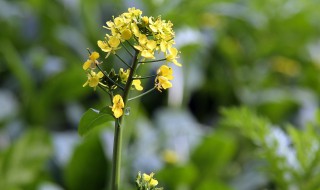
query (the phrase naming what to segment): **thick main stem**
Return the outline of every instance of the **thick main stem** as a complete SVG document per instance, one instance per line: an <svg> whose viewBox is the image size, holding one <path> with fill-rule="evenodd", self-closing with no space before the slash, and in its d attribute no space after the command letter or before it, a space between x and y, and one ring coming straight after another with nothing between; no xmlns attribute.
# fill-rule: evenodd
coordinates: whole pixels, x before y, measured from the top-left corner
<svg viewBox="0 0 320 190"><path fill-rule="evenodd" d="M123 116L119 117L121 118L115 120L115 132L114 136L113 155L112 178L111 179L111 189L114 190L118 190L119 188L120 180L121 160L121 151L122 131L122 127ZM133 77L138 64L138 60L137 58L139 53L140 52L136 50L131 65L131 70L125 87L124 90L122 98L123 98L124 103L125 107L126 105L133 80Z"/></svg>
<svg viewBox="0 0 320 190"><path fill-rule="evenodd" d="M114 142L113 149L113 160L112 171L111 186L112 190L117 190L119 189L120 179L120 173L121 155L121 144L122 134L121 127L119 119L116 119L115 124Z"/></svg>

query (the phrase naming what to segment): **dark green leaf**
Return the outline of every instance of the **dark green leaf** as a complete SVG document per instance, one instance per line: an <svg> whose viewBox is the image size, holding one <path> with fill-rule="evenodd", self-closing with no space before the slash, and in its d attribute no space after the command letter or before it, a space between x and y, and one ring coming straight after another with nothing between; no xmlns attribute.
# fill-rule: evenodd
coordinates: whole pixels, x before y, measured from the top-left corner
<svg viewBox="0 0 320 190"><path fill-rule="evenodd" d="M100 131L95 130L87 136L84 140L75 150L68 164L65 169L64 174L67 189L72 190L102 190L106 186L108 186L107 181L110 177L111 172L111 167L110 162L106 159L103 148L100 138Z"/></svg>
<svg viewBox="0 0 320 190"><path fill-rule="evenodd" d="M101 125L114 120L110 108L105 108L102 110L101 111L90 108L87 112L86 111L83 115L81 119L79 124L78 133L82 136L86 135L89 132L94 128Z"/></svg>

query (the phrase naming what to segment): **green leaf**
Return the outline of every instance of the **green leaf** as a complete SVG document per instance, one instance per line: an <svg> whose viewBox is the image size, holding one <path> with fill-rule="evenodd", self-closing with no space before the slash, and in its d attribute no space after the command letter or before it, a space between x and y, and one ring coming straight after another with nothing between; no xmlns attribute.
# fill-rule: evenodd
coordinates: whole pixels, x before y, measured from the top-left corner
<svg viewBox="0 0 320 190"><path fill-rule="evenodd" d="M201 179L212 179L213 176L220 176L224 172L226 167L234 157L237 145L235 141L231 136L226 133L222 131L216 131L216 132L204 138L202 143L195 149L191 156L191 160L197 167L201 173Z"/></svg>
<svg viewBox="0 0 320 190"><path fill-rule="evenodd" d="M86 112L83 115L81 119L79 124L78 133L82 136L86 135L89 132L94 128L103 124L114 120L114 118L110 109L111 108L105 108L100 111L91 108Z"/></svg>
<svg viewBox="0 0 320 190"><path fill-rule="evenodd" d="M109 160L105 156L103 147L101 143L100 134L100 130L93 130L83 141L75 150L69 162L65 168L64 173L64 177L66 185L66 189L71 190L102 190L106 186L108 186L107 180L110 178L111 172L111 164Z"/></svg>

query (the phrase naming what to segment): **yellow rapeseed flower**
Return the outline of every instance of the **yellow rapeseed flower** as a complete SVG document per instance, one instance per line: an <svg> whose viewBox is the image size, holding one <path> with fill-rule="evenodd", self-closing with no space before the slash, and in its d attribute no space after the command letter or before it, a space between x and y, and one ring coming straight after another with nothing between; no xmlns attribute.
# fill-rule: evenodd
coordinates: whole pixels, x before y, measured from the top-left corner
<svg viewBox="0 0 320 190"><path fill-rule="evenodd" d="M139 37L139 44L140 46L144 46L148 41L148 39L146 35L145 34L141 34L137 37Z"/></svg>
<svg viewBox="0 0 320 190"><path fill-rule="evenodd" d="M158 76L157 79L158 81L157 88L161 93L161 89L167 89L172 87L172 83L165 77L161 76Z"/></svg>
<svg viewBox="0 0 320 190"><path fill-rule="evenodd" d="M146 47L150 50L154 50L155 49L157 45L156 41L152 40L148 40L146 44Z"/></svg>
<svg viewBox="0 0 320 190"><path fill-rule="evenodd" d="M122 83L123 81L123 83L127 82L128 76L129 78L130 70L130 69L125 70L122 68L120 68L119 73L119 75Z"/></svg>
<svg viewBox="0 0 320 190"><path fill-rule="evenodd" d="M109 44L104 41L99 40L97 43L97 44L100 48L101 50L105 52L109 52L112 51L112 48L108 45Z"/></svg>
<svg viewBox="0 0 320 190"><path fill-rule="evenodd" d="M113 101L112 111L113 111L115 117L118 118L122 116L123 114L124 103L122 98L121 95L118 94L114 96Z"/></svg>
<svg viewBox="0 0 320 190"><path fill-rule="evenodd" d="M154 187L158 185L158 181L154 179L150 179L152 180L149 182L150 187Z"/></svg>
<svg viewBox="0 0 320 190"><path fill-rule="evenodd" d="M144 25L148 25L149 21L149 18L147 16L143 16L141 19Z"/></svg>
<svg viewBox="0 0 320 190"><path fill-rule="evenodd" d="M174 42L173 40L168 40L170 41L165 40L161 40L160 45L160 49L162 52L166 52L167 50L171 48Z"/></svg>
<svg viewBox="0 0 320 190"><path fill-rule="evenodd" d="M153 173L150 174L150 175L143 173L142 177L144 181L151 181L149 180L153 177Z"/></svg>
<svg viewBox="0 0 320 190"><path fill-rule="evenodd" d="M116 37L115 36L111 36L107 35L108 41L100 41L102 40L97 41L97 44L101 50L108 53L106 57L108 57L111 52L115 53L115 50L119 49L120 40Z"/></svg>
<svg viewBox="0 0 320 190"><path fill-rule="evenodd" d="M170 49L169 47L169 54L166 55L166 60L169 62L171 62L180 67L183 66L175 59L180 57L178 57L178 50L175 48L171 47Z"/></svg>
<svg viewBox="0 0 320 190"><path fill-rule="evenodd" d="M171 62L181 67L181 64L176 60L178 57L178 50L172 47L174 43L175 45L174 38L175 35L173 29L172 30L173 25L170 21L162 20L160 16L156 18L152 17L142 16L142 11L133 7L128 9L128 11L122 14L117 17L114 17L112 21L108 21L104 27L109 30L111 34L106 34L107 38L103 41L98 41L98 45L101 49L103 51L108 53L107 58L111 52L115 53L116 50L120 49L119 44L124 41L129 40L134 36L138 43L133 44L134 48L140 52L140 56L147 59L155 59L154 53L157 51L165 53L166 58L168 62Z"/></svg>
<svg viewBox="0 0 320 190"><path fill-rule="evenodd" d="M155 80L156 82L156 86L159 91L161 91L161 89L167 89L172 87L172 83L168 80L172 80L173 78L173 72L172 68L169 67L165 65L163 65L158 69L157 74L157 76Z"/></svg>
<svg viewBox="0 0 320 190"><path fill-rule="evenodd" d="M99 57L100 56L99 53L95 52L92 52L90 56L89 54L89 58L83 65L83 69L86 70L89 68L93 68L91 69L95 68L95 67L98 62L97 60Z"/></svg>
<svg viewBox="0 0 320 190"><path fill-rule="evenodd" d="M100 71L97 73L96 73L93 71L91 71L89 75L88 73L88 79L84 85L82 86L84 87L89 84L89 86L94 88L95 91L96 89L96 88L99 84L100 83L100 79L103 77L103 73Z"/></svg>
<svg viewBox="0 0 320 190"><path fill-rule="evenodd" d="M113 48L113 49L118 47L120 43L120 41L117 37L113 36L112 35L109 39L108 44L111 45L109 46Z"/></svg>
<svg viewBox="0 0 320 190"><path fill-rule="evenodd" d="M133 14L135 17L136 15L136 17L141 15L142 13L143 12L139 9L137 9L134 7L130 8L128 8L128 12Z"/></svg>
<svg viewBox="0 0 320 190"><path fill-rule="evenodd" d="M125 24L124 19L121 17L116 17L114 20L114 27L119 29L120 28Z"/></svg>
<svg viewBox="0 0 320 190"><path fill-rule="evenodd" d="M148 59L155 59L154 54L154 52L157 47L157 42L153 40L148 40L147 36L143 34L140 34L139 37L139 45L135 45L134 47L138 50L141 51L141 56Z"/></svg>
<svg viewBox="0 0 320 190"><path fill-rule="evenodd" d="M90 56L89 57L90 60L94 61L100 57L99 53L95 52L92 52Z"/></svg>
<svg viewBox="0 0 320 190"><path fill-rule="evenodd" d="M167 66L168 65L163 65L158 69L157 74L158 76L162 76L167 78L168 80L172 80L173 78L173 72L172 68Z"/></svg>
<svg viewBox="0 0 320 190"><path fill-rule="evenodd" d="M134 80L133 80L132 84L135 88L136 90L141 91L143 90L143 87L141 85L141 80L137 79L136 79Z"/></svg>
<svg viewBox="0 0 320 190"><path fill-rule="evenodd" d="M140 32L139 28L136 23L131 23L130 25L132 33L137 37L139 37L141 33Z"/></svg>
<svg viewBox="0 0 320 190"><path fill-rule="evenodd" d="M171 150L166 150L162 153L163 159L166 163L173 164L177 163L178 161L178 156L176 152Z"/></svg>
<svg viewBox="0 0 320 190"><path fill-rule="evenodd" d="M158 185L158 181L157 180L153 178L154 173L152 173L149 175L144 173L142 176L142 179L149 184L150 187L156 187L154 186Z"/></svg>
<svg viewBox="0 0 320 190"><path fill-rule="evenodd" d="M162 21L159 17L154 23L151 19L150 21L151 21L149 26L152 31L153 32L155 33L160 32L161 34L162 30L162 25L163 27Z"/></svg>

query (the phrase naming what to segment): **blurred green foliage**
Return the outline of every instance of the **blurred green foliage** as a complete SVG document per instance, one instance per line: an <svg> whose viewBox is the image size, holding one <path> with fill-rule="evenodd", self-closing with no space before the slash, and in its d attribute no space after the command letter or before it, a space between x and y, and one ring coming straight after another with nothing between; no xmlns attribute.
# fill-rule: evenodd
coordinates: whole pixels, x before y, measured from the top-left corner
<svg viewBox="0 0 320 190"><path fill-rule="evenodd" d="M89 136L85 139L85 141L74 150L74 153L68 165L65 169L65 175L66 185L67 189L73 190L84 189L104 189L106 182L105 180L109 178L110 170L111 170L110 163L106 159L104 153L103 147L102 147L100 142L99 133L96 133Z"/></svg>
<svg viewBox="0 0 320 190"><path fill-rule="evenodd" d="M319 69L320 35L320 5L317 1L283 0L254 1L246 0L237 1L223 0L181 0L103 1L99 0L85 1L54 0L50 1L32 0L25 1L13 0L1 0L0 5L0 165L0 189L8 190L31 189L84 189L102 189L108 184L112 141L112 125L93 132L82 138L78 137L77 128L82 114L89 108L100 110L108 105L109 99L101 92L81 87L87 79L81 67L87 56L86 48L98 51L96 41L103 38L105 31L102 26L108 20L132 6L140 8L145 15L161 16L174 23L177 46L182 52L181 57L182 69L174 68L175 82L169 93L155 93L131 104L130 114L127 119L124 139L123 166L123 189L134 189L134 178L139 170L146 173L155 172L155 177L165 189L215 189L219 190L298 189L310 190L319 189L320 140L318 135L320 122L318 110L320 87ZM178 158L176 162L169 162L162 154L168 149L173 150ZM104 67L119 63L111 59ZM156 72L151 65L150 70L143 73ZM146 89L153 84L145 83Z"/></svg>
<svg viewBox="0 0 320 190"><path fill-rule="evenodd" d="M14 143L5 152L1 152L0 163L0 185L1 189L15 190L24 189L36 189L38 183L42 180L46 180L47 176L44 169L48 160L52 154L52 149L49 134L40 129L36 130L31 130L27 132Z"/></svg>

